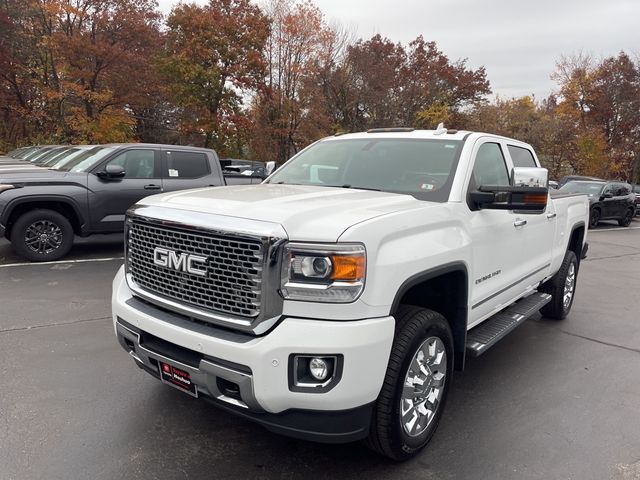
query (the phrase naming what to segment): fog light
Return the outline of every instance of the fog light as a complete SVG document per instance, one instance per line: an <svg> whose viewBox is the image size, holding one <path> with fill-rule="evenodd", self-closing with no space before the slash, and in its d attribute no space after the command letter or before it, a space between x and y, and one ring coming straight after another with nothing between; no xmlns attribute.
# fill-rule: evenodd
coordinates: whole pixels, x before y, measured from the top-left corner
<svg viewBox="0 0 640 480"><path fill-rule="evenodd" d="M326 361L320 358L311 358L309 365L309 370L312 376L316 379L321 381L326 379L329 371L328 366Z"/></svg>

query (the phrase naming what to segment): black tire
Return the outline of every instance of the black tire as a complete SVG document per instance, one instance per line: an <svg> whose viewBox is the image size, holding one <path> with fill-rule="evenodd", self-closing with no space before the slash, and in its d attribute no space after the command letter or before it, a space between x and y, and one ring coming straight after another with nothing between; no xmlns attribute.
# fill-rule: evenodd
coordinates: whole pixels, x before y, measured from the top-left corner
<svg viewBox="0 0 640 480"><path fill-rule="evenodd" d="M564 319L570 312L575 296L576 283L578 274L579 266L576 255L573 251L566 251L562 264L558 272L549 280L539 288L539 291L551 294L552 298L550 302L540 309L540 313L545 317L558 320ZM565 288L568 284L567 278L573 270L572 290L568 303L565 302Z"/></svg>
<svg viewBox="0 0 640 480"><path fill-rule="evenodd" d="M619 225L622 227L629 227L633 219L635 213L634 209L628 209L625 215L622 219L618 220Z"/></svg>
<svg viewBox="0 0 640 480"><path fill-rule="evenodd" d="M66 217L56 211L44 209L35 209L27 212L20 216L11 228L10 240L15 251L24 258L35 262L52 261L61 258L67 254L72 247L74 236L74 232L70 222Z"/></svg>
<svg viewBox="0 0 640 480"><path fill-rule="evenodd" d="M396 325L395 336L383 385L374 409L367 445L378 453L398 461L409 459L425 447L434 434L445 406L453 369L453 343L451 331L448 323L442 315L433 311L413 306L402 305L396 315ZM408 373L415 355L427 345L436 345L438 338L442 342L437 344L446 355L445 359L446 365L443 378L437 378L441 373L437 365L425 363L431 374L429 382L430 394L439 386L437 390L441 395L437 401L437 405L430 416L422 417L422 421L426 423L423 430L418 429L413 437L407 433L401 421L401 409L404 404L403 391ZM425 384L412 382L415 391ZM420 418L414 403L412 412ZM427 404L427 397L421 397L424 401L423 410ZM442 356L438 363L442 369ZM413 422L420 427L420 421ZM432 382L438 382L434 387Z"/></svg>
<svg viewBox="0 0 640 480"><path fill-rule="evenodd" d="M595 208L591 210L589 220L589 228L594 228L598 226L601 215L600 210L596 208Z"/></svg>

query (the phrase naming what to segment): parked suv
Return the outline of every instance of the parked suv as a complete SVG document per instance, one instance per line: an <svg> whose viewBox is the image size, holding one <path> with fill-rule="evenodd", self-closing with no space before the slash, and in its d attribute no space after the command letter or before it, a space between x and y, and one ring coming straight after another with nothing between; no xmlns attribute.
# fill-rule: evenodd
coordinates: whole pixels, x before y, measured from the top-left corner
<svg viewBox="0 0 640 480"><path fill-rule="evenodd" d="M625 227L629 226L636 211L635 196L632 192L632 188L630 184L622 182L594 181L571 181L559 189L559 193L566 193L570 194L581 193L588 195L590 206L590 217L589 224L590 228L596 227L601 220L618 220L619 225Z"/></svg>
<svg viewBox="0 0 640 480"><path fill-rule="evenodd" d="M640 185L634 185L633 187L633 191L635 195L635 197L636 215L640 215Z"/></svg>

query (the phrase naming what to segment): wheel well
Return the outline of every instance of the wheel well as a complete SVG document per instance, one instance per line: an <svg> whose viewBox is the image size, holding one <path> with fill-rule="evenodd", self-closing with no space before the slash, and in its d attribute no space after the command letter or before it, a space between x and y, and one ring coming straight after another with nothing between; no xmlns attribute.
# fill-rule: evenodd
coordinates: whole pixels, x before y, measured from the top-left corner
<svg viewBox="0 0 640 480"><path fill-rule="evenodd" d="M579 265L581 261L583 244L585 230L585 226L580 226L573 230L569 242L568 246L568 250L573 251L575 254Z"/></svg>
<svg viewBox="0 0 640 480"><path fill-rule="evenodd" d="M401 291L394 304L392 316L401 304L407 304L429 309L437 312L444 316L449 324L453 335L455 357L454 366L456 370L463 370L466 346L467 318L467 305L468 287L466 270L455 270L422 280L416 279L410 283L407 288Z"/></svg>
<svg viewBox="0 0 640 480"><path fill-rule="evenodd" d="M37 209L44 209L56 211L66 217L70 221L75 234L80 234L81 228L81 223L73 207L67 203L56 201L36 201L18 204L11 212L8 218L5 235L8 239L10 236L12 227L16 220L26 212Z"/></svg>

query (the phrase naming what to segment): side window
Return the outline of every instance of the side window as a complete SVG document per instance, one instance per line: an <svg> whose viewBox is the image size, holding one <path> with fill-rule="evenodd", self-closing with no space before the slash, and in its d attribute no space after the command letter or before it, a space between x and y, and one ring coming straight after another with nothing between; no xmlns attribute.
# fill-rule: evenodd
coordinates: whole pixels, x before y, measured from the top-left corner
<svg viewBox="0 0 640 480"><path fill-rule="evenodd" d="M504 157L500 145L496 143L485 143L480 146L477 152L473 169L472 181L475 188L485 185L496 185L507 186L510 184Z"/></svg>
<svg viewBox="0 0 640 480"><path fill-rule="evenodd" d="M621 184L620 187L620 195L622 196L626 196L630 194L631 192L630 185L626 184Z"/></svg>
<svg viewBox="0 0 640 480"><path fill-rule="evenodd" d="M601 193L605 194L609 193L613 195L615 195L615 189L616 191L615 184L607 184L603 190L603 192Z"/></svg>
<svg viewBox="0 0 640 480"><path fill-rule="evenodd" d="M209 163L206 154L197 152L176 151L172 151L166 153L167 164L167 168L164 174L164 178L199 178L209 174Z"/></svg>
<svg viewBox="0 0 640 480"><path fill-rule="evenodd" d="M511 145L508 145L508 149L512 159L514 167L537 167L535 160L532 154L528 149Z"/></svg>
<svg viewBox="0 0 640 480"><path fill-rule="evenodd" d="M157 178L155 152L152 150L135 149L124 152L107 163L111 165L119 165L123 167L125 171L125 178L134 179Z"/></svg>

